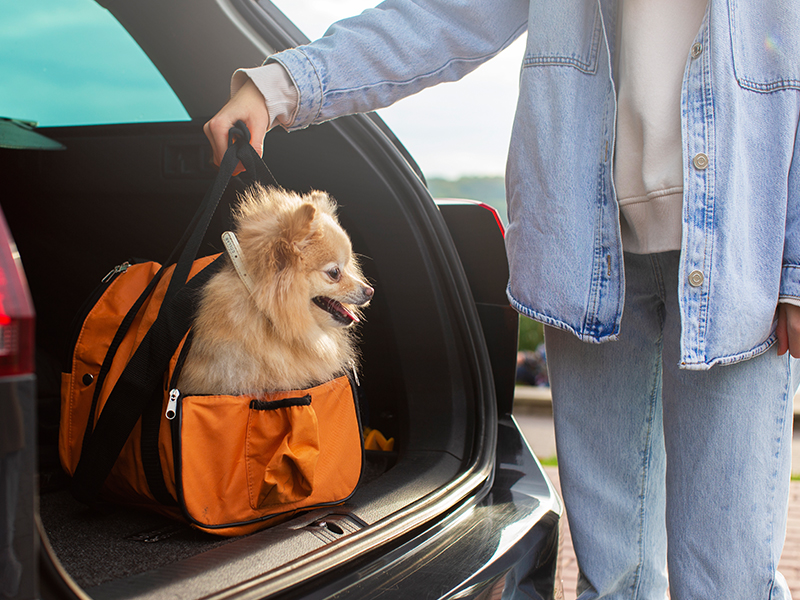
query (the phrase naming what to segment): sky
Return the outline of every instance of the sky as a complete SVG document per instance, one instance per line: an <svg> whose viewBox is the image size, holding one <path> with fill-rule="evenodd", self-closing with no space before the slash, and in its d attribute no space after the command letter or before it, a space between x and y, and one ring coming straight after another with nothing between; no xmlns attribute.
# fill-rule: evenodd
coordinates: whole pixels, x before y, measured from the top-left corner
<svg viewBox="0 0 800 600"><path fill-rule="evenodd" d="M502 53L461 80L427 89L378 112L407 148L427 177L440 177L455 179L461 176L503 176L518 90L519 71L524 50L524 39L520 39ZM359 13L376 4L378 0L272 0L311 39L319 38L333 21Z"/></svg>
<svg viewBox="0 0 800 600"><path fill-rule="evenodd" d="M109 13L90 0L37 0L36 4L14 0L0 0L0 55L7 59L0 62L0 116L35 121L42 126L96 123L139 122L187 119L188 115L144 54ZM441 177L454 180L462 176L503 176L518 88L518 80L524 41L518 40L514 45L458 82L441 84L378 111L418 163L426 178ZM272 0L311 40L320 37L331 23L374 6L378 0ZM81 69L90 53L92 57L91 70ZM99 44L106 50L98 55L95 49ZM50 102L57 95L59 103Z"/></svg>

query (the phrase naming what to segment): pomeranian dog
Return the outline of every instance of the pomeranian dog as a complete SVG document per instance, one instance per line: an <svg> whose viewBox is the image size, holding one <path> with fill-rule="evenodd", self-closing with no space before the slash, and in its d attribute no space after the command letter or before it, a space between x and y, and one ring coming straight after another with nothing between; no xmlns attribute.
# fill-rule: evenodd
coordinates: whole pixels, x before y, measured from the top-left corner
<svg viewBox="0 0 800 600"><path fill-rule="evenodd" d="M183 394L257 395L272 391L303 389L329 380L350 369L356 369L358 356L353 325L360 321L361 311L371 299L375 290L365 282L348 236L338 222L335 201L324 192L314 191L304 195L285 190L254 185L243 194L234 212L235 235L224 238L229 260L203 287L193 325L193 338L177 385Z"/></svg>

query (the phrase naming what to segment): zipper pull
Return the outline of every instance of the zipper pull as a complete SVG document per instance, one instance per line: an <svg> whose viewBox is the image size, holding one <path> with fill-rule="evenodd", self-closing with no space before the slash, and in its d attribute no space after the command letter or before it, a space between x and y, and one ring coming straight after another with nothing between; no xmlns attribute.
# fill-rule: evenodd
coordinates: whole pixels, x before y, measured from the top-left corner
<svg viewBox="0 0 800 600"><path fill-rule="evenodd" d="M172 389L169 394L169 398L165 415L168 420L172 420L176 417L177 401L180 395L179 389Z"/></svg>
<svg viewBox="0 0 800 600"><path fill-rule="evenodd" d="M114 267L109 273L105 275L101 281L103 284L109 281L119 274L125 272L131 265L127 261L123 263Z"/></svg>

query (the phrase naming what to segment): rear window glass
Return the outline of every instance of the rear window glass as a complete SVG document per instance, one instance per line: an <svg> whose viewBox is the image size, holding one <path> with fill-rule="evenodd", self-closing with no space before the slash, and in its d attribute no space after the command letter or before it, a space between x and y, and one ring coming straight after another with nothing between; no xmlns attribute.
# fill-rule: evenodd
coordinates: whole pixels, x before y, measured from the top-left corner
<svg viewBox="0 0 800 600"><path fill-rule="evenodd" d="M271 0L272 4L278 7L309 39L314 40L322 36L331 24L338 20L356 15L367 9L375 6L380 0Z"/></svg>
<svg viewBox="0 0 800 600"><path fill-rule="evenodd" d="M109 12L92 0L0 0L0 117L36 122L41 126L60 126L190 120L189 116L175 94L144 52Z"/></svg>

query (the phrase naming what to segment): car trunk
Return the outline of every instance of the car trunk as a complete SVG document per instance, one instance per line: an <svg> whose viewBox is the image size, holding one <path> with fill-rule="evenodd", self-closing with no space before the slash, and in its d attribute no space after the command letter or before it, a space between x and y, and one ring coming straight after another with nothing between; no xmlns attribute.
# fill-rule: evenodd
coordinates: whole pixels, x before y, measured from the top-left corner
<svg viewBox="0 0 800 600"><path fill-rule="evenodd" d="M278 590L326 572L348 560L368 556L371 549L400 542L402 535L443 514L488 482L495 430L492 375L476 312L465 276L442 219L421 182L372 118L360 115L291 134L276 129L266 137L265 160L282 186L299 191L323 188L339 201L341 220L363 260L364 273L377 290L361 327L361 409L364 423L397 440L393 452L368 452L363 479L354 497L344 505L303 514L287 522L243 538L222 539L155 515L112 506L99 510L80 505L68 494L57 456L60 376L65 364L74 316L100 280L116 265L134 257L165 261L215 174L200 122L80 127L38 130L65 145L62 151L0 150L0 168L5 185L2 206L20 251L37 313L37 371L39 392L40 514L50 561L45 561L46 581L57 587L67 577L94 598L205 596L260 577ZM205 255L221 251L220 233L229 227L229 207L241 185L230 185L202 247Z"/></svg>

